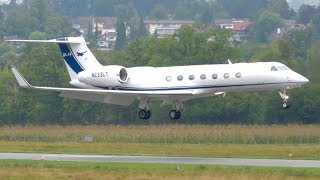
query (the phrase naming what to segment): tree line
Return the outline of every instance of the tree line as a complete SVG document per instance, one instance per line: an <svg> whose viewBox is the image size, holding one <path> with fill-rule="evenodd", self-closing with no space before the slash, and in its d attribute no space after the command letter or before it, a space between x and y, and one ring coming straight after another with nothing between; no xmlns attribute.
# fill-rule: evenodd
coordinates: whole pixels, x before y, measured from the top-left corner
<svg viewBox="0 0 320 180"><path fill-rule="evenodd" d="M69 18L101 12L97 9L104 7L112 9L107 12L125 19L135 17L131 14L133 10L138 14L137 25L141 20L140 16L147 17L156 17L162 14L178 16L178 12L186 19L193 18L199 21L193 26L183 26L178 33L160 39L153 36L143 36L128 39L127 44L115 51L99 51L94 43L90 43L90 48L102 64L119 64L126 67L143 66L161 66L227 63L227 59L236 62L276 61L284 63L297 72L307 76L311 82L304 87L289 91L292 107L286 111L281 108L281 99L276 91L269 92L253 92L229 93L224 97L220 96L188 101L184 105L184 113L178 123L185 123L222 124L226 123L249 124L257 124L316 123L320 122L320 100L317 96L320 90L319 53L320 44L319 8L311 6L302 6L298 12L293 12L284 4L286 11L282 11L279 4L273 5L269 2L277 3L283 1L266 1L260 0L255 3L228 0L211 2L203 1L134 1L117 0L107 1L90 1L98 4L88 5L86 0L81 0L71 6L66 6L73 1L55 0L50 1L36 0L29 0L20 5L13 3L3 7L0 16L0 35L4 36L16 34L23 38L34 39L47 39L72 35L73 31L70 23ZM69 78L58 47L51 44L27 44L19 48L14 47L2 40L0 46L0 125L11 124L123 124L173 123L169 119L167 113L171 107L159 107L161 102L154 102L150 105L153 112L152 118L148 121L140 120L137 115L137 102L129 107L125 107L61 98L57 93L24 89L19 87L9 68L10 65L15 65L28 80L31 84L45 86L68 87ZM211 22L216 17L232 17L251 18L254 23L250 33L250 38L245 42L230 42L232 35L231 31L214 27ZM280 39L274 40L268 38L269 26L273 29L282 24L281 19L289 15L293 13L297 21L308 25L305 30L293 30ZM235 6L241 2L247 5L248 11L238 13ZM200 13L212 14L212 19L203 20ZM166 9L165 13L155 12L155 8ZM198 3L210 3L205 6L194 6ZM312 7L312 12L303 9ZM6 10L6 19L2 16ZM109 14L93 14L103 16ZM215 41L209 41L213 36ZM113 4L107 7L107 3Z"/></svg>

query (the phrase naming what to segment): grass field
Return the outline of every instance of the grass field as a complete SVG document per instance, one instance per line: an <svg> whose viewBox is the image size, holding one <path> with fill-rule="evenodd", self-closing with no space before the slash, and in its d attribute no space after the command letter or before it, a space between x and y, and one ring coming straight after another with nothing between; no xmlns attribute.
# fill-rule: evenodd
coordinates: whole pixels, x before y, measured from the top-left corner
<svg viewBox="0 0 320 180"><path fill-rule="evenodd" d="M159 164L131 163L115 163L93 162L68 162L46 161L3 160L0 161L0 175L1 179L112 179L183 179L198 179L202 180L213 179L245 179L282 179L320 179L320 168L296 168L262 167L236 166L219 166L209 165Z"/></svg>
<svg viewBox="0 0 320 180"><path fill-rule="evenodd" d="M303 159L313 159L320 160L320 146L310 145L256 145L222 144L173 144L129 143L114 143L92 142L16 142L0 141L0 152L35 152L58 153L92 154L102 154L125 155L149 155L172 156L185 156L208 157L239 157L262 158Z"/></svg>
<svg viewBox="0 0 320 180"><path fill-rule="evenodd" d="M315 144L320 145L320 125L273 125L269 126L265 125L183 125L137 125L119 126L115 125L101 126L96 125L84 126L60 126L50 125L48 126L4 126L0 127L0 140L5 141L23 141L46 142L82 142L85 136L91 136L94 142L123 143L161 143L168 144L172 143L205 144L219 144L223 143L228 144Z"/></svg>
<svg viewBox="0 0 320 180"><path fill-rule="evenodd" d="M148 126L142 125L118 126L114 125L104 126L59 126L52 125L48 126L4 126L0 127L0 152L37 152L60 153L111 154L152 155L175 156L221 157L238 157L269 158L320 159L320 125L291 125L285 126L281 125L265 126L219 125L162 125L158 126L152 125ZM93 142L84 142L84 136L89 136L93 138Z"/></svg>
<svg viewBox="0 0 320 180"><path fill-rule="evenodd" d="M169 156L225 157L277 158L290 159L320 159L320 126L316 125L260 126L224 125L160 125L118 126L114 125L104 126L51 126L0 126L0 152L34 152L57 153L94 154L156 155ZM204 179L320 179L320 168L290 168L268 167L228 166L200 165L185 165L165 164L121 163L86 162L29 161L19 160L0 160L0 179ZM92 142L84 141L85 136L92 137Z"/></svg>

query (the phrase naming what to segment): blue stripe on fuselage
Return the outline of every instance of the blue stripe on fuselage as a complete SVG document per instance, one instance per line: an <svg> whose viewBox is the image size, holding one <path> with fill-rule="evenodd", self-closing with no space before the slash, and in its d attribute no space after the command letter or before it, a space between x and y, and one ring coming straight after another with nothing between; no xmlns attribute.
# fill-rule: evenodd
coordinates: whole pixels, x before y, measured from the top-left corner
<svg viewBox="0 0 320 180"><path fill-rule="evenodd" d="M78 74L80 72L84 70L84 69L76 58L74 54L71 49L71 47L67 44L59 43L59 47L61 51L63 57L66 62L72 70Z"/></svg>
<svg viewBox="0 0 320 180"><path fill-rule="evenodd" d="M205 89L224 88L240 87L253 86L261 86L270 85L289 84L295 84L300 82L280 82L278 83L268 83L260 84L262 83L252 84L244 84L218 85L212 85L194 86L186 86L168 87L145 87L147 88L139 87L115 87L119 90L128 91L164 91L183 90L194 90ZM95 87L103 89L111 89L108 87L95 86Z"/></svg>

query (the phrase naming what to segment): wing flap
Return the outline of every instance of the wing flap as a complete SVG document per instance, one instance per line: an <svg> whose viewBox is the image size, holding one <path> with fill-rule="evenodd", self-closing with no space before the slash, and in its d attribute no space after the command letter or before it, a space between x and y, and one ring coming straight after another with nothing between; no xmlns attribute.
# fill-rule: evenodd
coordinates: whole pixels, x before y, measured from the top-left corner
<svg viewBox="0 0 320 180"><path fill-rule="evenodd" d="M79 92L63 91L60 95L60 97L64 97L73 99L77 99L81 100L97 102L104 103L113 104L117 105L128 106L132 104L136 98L134 95L124 95L108 94L110 93L104 94L98 94L90 92Z"/></svg>

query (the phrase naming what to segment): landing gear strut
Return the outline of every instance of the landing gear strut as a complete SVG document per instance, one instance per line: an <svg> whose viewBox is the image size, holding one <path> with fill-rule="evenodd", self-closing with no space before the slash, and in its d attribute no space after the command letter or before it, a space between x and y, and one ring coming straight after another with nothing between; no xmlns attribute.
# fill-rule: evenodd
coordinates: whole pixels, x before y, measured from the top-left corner
<svg viewBox="0 0 320 180"><path fill-rule="evenodd" d="M283 92L279 91L280 97L281 97L283 101L282 102L282 106L285 110L286 109L290 108L290 105L288 101L289 97L286 93L286 91L285 90L281 91Z"/></svg>

